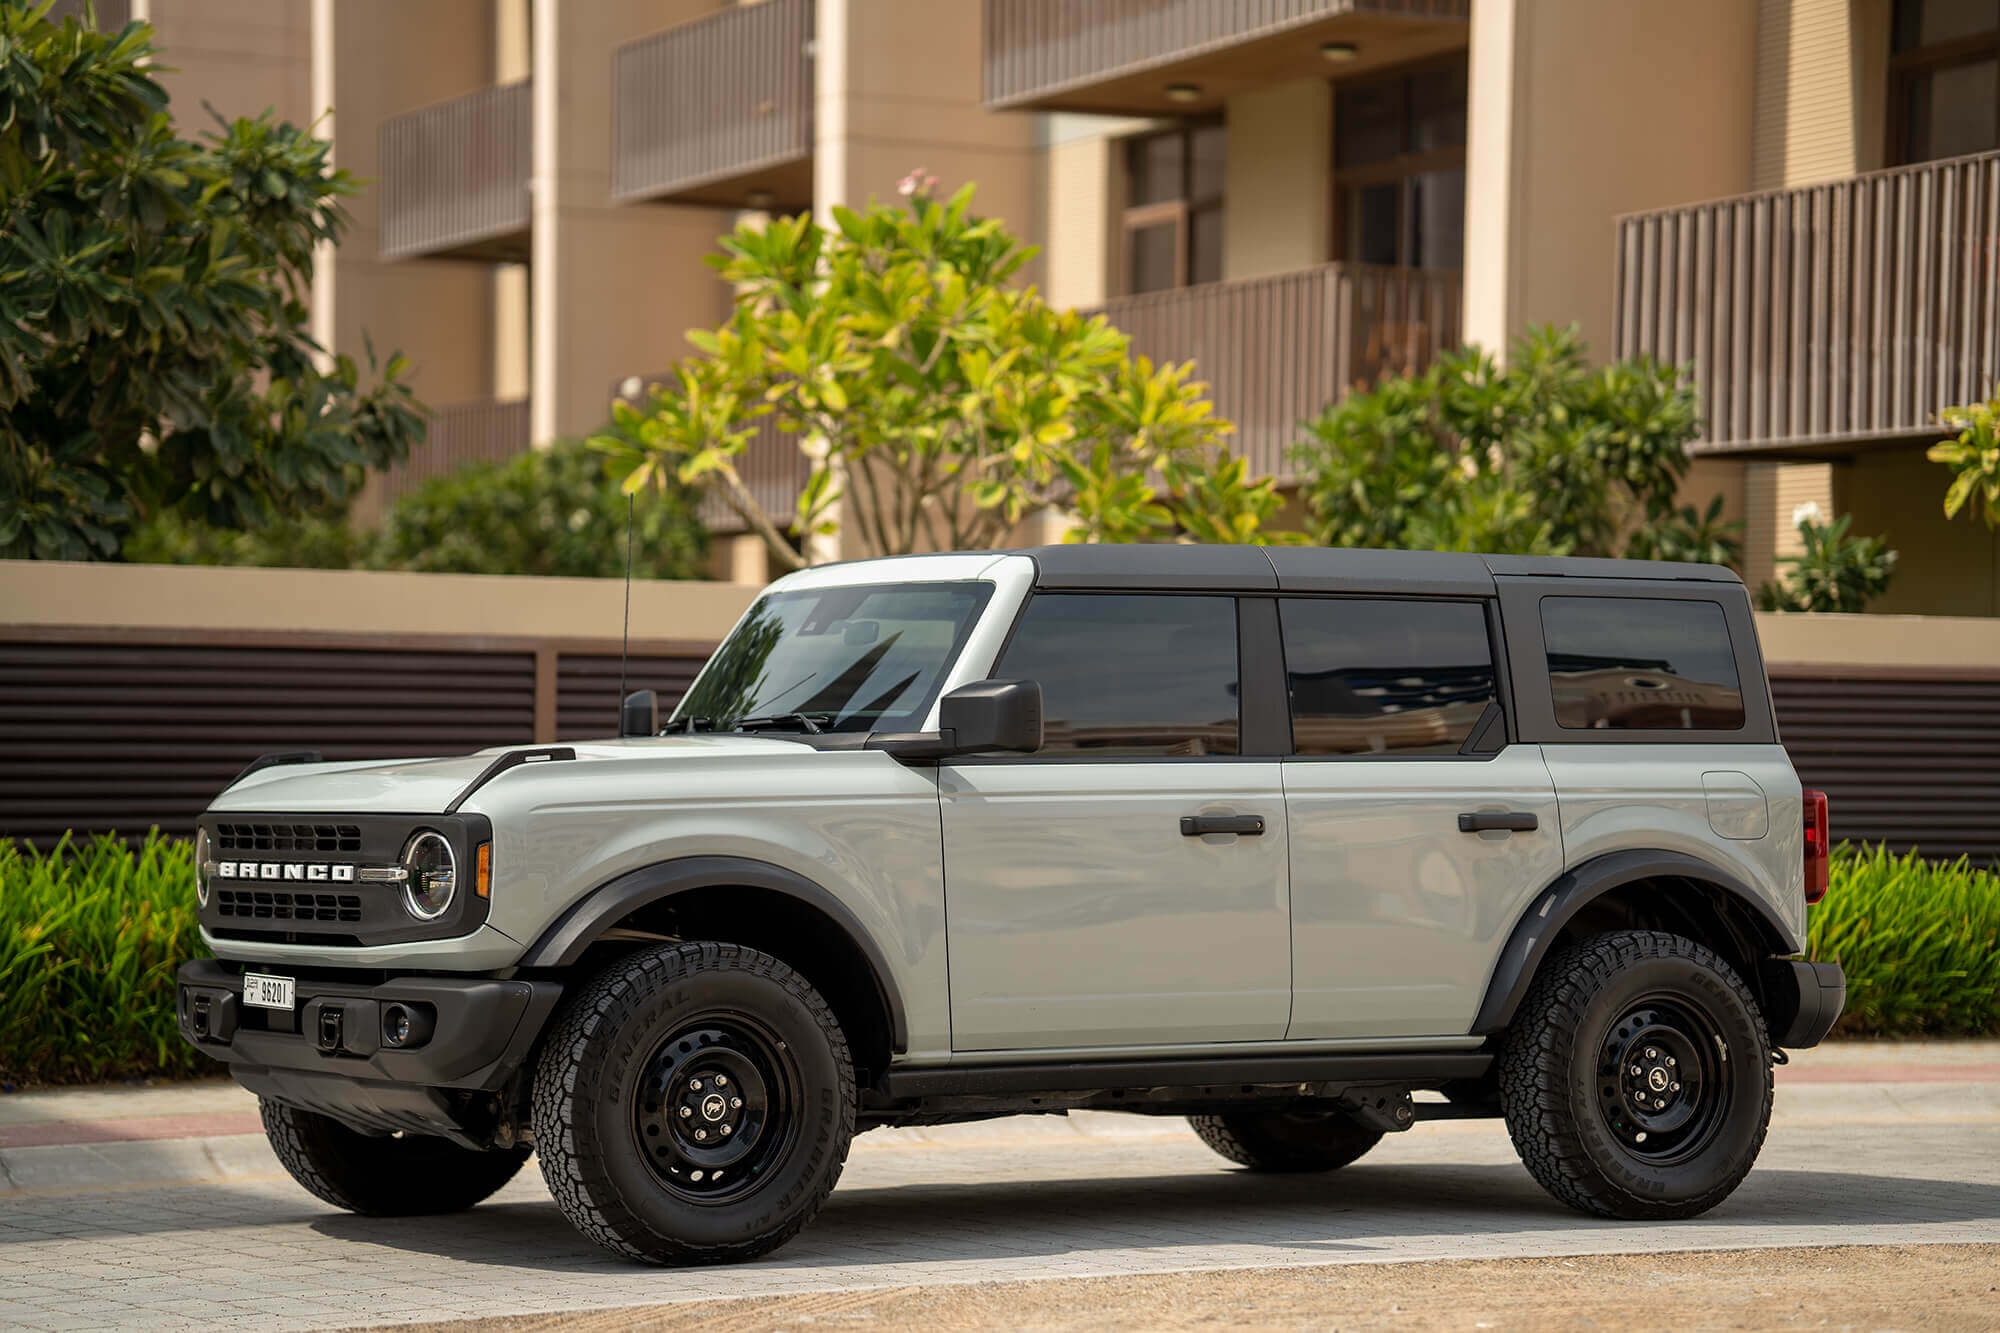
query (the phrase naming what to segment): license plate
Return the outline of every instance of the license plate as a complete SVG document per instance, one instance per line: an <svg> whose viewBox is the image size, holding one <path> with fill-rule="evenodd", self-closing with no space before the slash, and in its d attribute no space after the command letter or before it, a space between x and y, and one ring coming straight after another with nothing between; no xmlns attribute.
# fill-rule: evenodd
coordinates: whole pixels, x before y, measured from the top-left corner
<svg viewBox="0 0 2000 1333"><path fill-rule="evenodd" d="M295 1007L295 979L274 975L245 973L242 1000L248 1006L289 1011Z"/></svg>

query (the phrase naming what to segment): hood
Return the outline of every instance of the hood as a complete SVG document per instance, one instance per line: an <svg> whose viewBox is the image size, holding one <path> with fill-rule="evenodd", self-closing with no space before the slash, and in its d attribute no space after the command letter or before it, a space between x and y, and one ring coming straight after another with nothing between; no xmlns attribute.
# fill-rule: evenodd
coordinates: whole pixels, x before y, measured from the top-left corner
<svg viewBox="0 0 2000 1333"><path fill-rule="evenodd" d="M551 748L546 746L514 745L494 747L463 756L282 765L259 770L230 787L209 806L212 811L439 814L500 756L511 751ZM668 760L694 762L726 756L798 752L799 743L769 736L702 735L566 743L578 763ZM519 770L510 768L493 781L508 781Z"/></svg>

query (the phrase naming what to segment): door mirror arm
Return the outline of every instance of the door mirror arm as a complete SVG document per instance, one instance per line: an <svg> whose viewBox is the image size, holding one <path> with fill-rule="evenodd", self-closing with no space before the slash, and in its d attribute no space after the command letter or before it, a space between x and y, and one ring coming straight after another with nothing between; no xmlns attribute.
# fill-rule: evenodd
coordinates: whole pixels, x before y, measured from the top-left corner
<svg viewBox="0 0 2000 1333"><path fill-rule="evenodd" d="M955 755L995 752L1033 753L1043 744L1042 693L1039 684L1033 681L989 680L964 685L946 694L940 702L940 728L936 732L886 733L869 737L864 748L883 751L902 762L932 762Z"/></svg>

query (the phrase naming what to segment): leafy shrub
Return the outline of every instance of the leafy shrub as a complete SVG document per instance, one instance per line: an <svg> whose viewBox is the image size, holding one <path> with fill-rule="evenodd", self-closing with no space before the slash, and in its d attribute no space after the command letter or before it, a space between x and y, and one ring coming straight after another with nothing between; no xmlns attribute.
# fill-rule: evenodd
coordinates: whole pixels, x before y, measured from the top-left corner
<svg viewBox="0 0 2000 1333"><path fill-rule="evenodd" d="M1843 515L1828 524L1816 504L1806 504L1794 513L1804 549L1801 555L1783 557L1777 562L1787 568L1776 583L1765 583L1757 593L1758 608L1769 611L1861 613L1869 601L1886 591L1898 557L1879 537L1850 537L1851 516Z"/></svg>
<svg viewBox="0 0 2000 1333"><path fill-rule="evenodd" d="M1733 555L1734 536L1716 508L1705 516L1673 508L1676 490L1689 465L1684 449L1701 424L1695 395L1676 369L1642 358L1592 370L1576 328L1543 327L1518 339L1505 366L1477 347L1445 354L1421 376L1390 376L1335 403L1305 425L1308 438L1294 448L1315 540L1327 545L1549 554L1616 555L1641 542L1649 554L1686 550Z"/></svg>
<svg viewBox="0 0 2000 1333"><path fill-rule="evenodd" d="M1847 1001L1836 1034L1898 1037L2000 1034L2000 873L1972 867L1965 859L1954 863L1925 862L1914 854L1896 856L1879 847L1840 848L1833 862L1830 892L1810 913L1810 957L1841 962L1847 977Z"/></svg>
<svg viewBox="0 0 2000 1333"><path fill-rule="evenodd" d="M174 974L181 962L204 953L196 927L191 843L162 837L156 831L135 847L109 835L76 842L67 837L45 852L0 838L0 1079L13 1082L74 1083L148 1074L185 1075L214 1072L213 1064L186 1044L176 1032Z"/></svg>
<svg viewBox="0 0 2000 1333"><path fill-rule="evenodd" d="M1949 520L1964 509L1970 519L1982 519L1989 529L2000 529L2000 387L1996 387L1993 398L1985 403L1945 409L1939 416L1944 427L1958 432L1954 440L1938 442L1927 451L1927 458L1950 467L1955 475L1942 502L1945 515Z"/></svg>
<svg viewBox="0 0 2000 1333"><path fill-rule="evenodd" d="M624 571L628 501L601 455L579 441L566 441L501 462L471 464L426 481L391 505L379 530L357 530L343 514L280 520L251 532L231 532L167 515L141 528L126 545L127 558L148 563L409 570L433 572L614 578ZM636 577L673 579L705 577L707 534L697 515L693 490L668 475L634 497L633 568Z"/></svg>

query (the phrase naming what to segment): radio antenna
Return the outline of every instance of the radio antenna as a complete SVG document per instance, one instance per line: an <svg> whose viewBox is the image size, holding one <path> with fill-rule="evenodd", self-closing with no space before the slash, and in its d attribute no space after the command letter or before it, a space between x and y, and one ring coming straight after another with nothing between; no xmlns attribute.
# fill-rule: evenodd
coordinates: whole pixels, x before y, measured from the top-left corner
<svg viewBox="0 0 2000 1333"><path fill-rule="evenodd" d="M633 534L635 510L635 496L628 494L628 524L624 595L624 609L620 664L619 695L621 710L626 693L629 650L630 596L632 568Z"/></svg>

